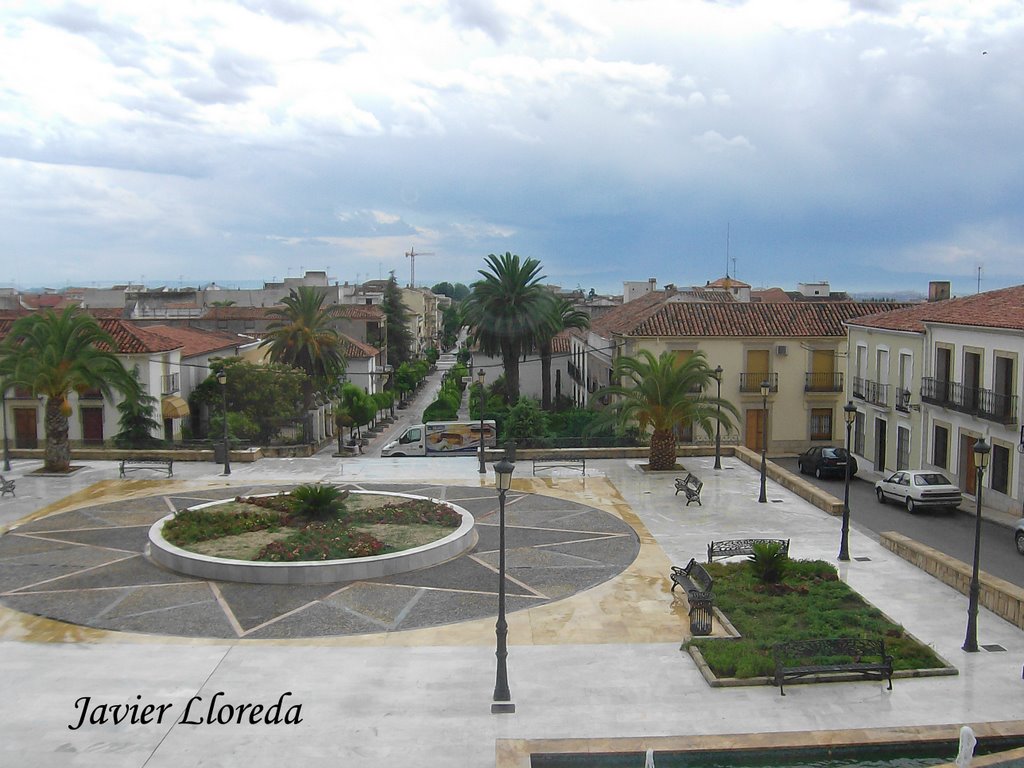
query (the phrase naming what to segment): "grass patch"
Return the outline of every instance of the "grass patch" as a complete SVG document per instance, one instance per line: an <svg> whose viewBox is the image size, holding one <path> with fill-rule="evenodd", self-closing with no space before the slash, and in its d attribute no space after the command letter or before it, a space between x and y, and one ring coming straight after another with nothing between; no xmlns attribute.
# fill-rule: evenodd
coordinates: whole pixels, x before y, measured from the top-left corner
<svg viewBox="0 0 1024 768"><path fill-rule="evenodd" d="M733 563L715 563L705 566L714 579L715 603L744 637L734 640L695 638L685 644L698 647L716 677L746 678L772 675L775 671L771 651L774 643L805 639L847 637L883 638L888 652L894 657L894 670L943 667L943 663L930 648L919 643L839 579L835 568L827 562L792 560L779 584L764 584L756 577L749 561Z"/></svg>
<svg viewBox="0 0 1024 768"><path fill-rule="evenodd" d="M442 538L461 525L461 515L449 506L423 499L395 502L394 497L369 494L353 494L347 497L324 499L323 507L331 506L331 514L303 515L288 494L265 497L238 497L233 501L203 509L181 511L163 526L163 535L170 543L196 553L241 560L281 562L331 560L390 553L423 545Z"/></svg>

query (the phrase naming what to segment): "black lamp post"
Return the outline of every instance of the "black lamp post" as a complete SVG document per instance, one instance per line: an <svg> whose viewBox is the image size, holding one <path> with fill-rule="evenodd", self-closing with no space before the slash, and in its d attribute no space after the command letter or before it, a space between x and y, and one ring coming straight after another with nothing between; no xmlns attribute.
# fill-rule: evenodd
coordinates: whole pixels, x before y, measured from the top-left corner
<svg viewBox="0 0 1024 768"><path fill-rule="evenodd" d="M5 472L11 471L9 448L8 426L6 404L6 383L3 383L0 392L0 403L2 403L3 418L3 467Z"/></svg>
<svg viewBox="0 0 1024 768"><path fill-rule="evenodd" d="M851 400L843 408L846 427L846 462L844 482L844 497L840 551L838 557L840 561L849 561L848 540L850 513L849 500L850 478L850 466L852 462L851 445L851 430L856 418L857 409Z"/></svg>
<svg viewBox="0 0 1024 768"><path fill-rule="evenodd" d="M979 578L980 544L982 513L982 493L984 473L988 465L991 447L983 438L975 443L974 450L974 463L976 470L976 516L975 539L972 576L969 593L968 621L965 641L962 649L967 652L975 652L979 650L977 638L977 622L980 587Z"/></svg>
<svg viewBox="0 0 1024 768"><path fill-rule="evenodd" d="M229 451L228 424L228 414L226 400L226 384L227 380L226 373L223 369L217 373L217 381L221 385L223 418L224 469L223 475L231 475Z"/></svg>
<svg viewBox="0 0 1024 768"><path fill-rule="evenodd" d="M721 445L720 436L721 398L721 386L723 369L719 364L714 370L714 374L717 384L717 397L718 401L717 408L716 433L715 442L715 460L714 469L718 470L721 469Z"/></svg>
<svg viewBox="0 0 1024 768"><path fill-rule="evenodd" d="M511 701L507 671L507 624L505 616L505 501L506 493L510 487L515 465L506 456L494 465L496 477L496 484L499 494L499 568L498 617L496 625L496 651L497 663L496 680L491 709L491 713L515 713L515 705Z"/></svg>
<svg viewBox="0 0 1024 768"><path fill-rule="evenodd" d="M477 380L480 386L480 417L479 474L486 474L485 457L484 415L486 404L486 396L485 387L486 373L482 367L477 371Z"/></svg>
<svg viewBox="0 0 1024 768"><path fill-rule="evenodd" d="M760 391L762 395L763 403L763 422L762 427L763 431L760 470L760 488L759 503L767 503L766 490L766 453L768 434L768 421L767 398L771 388L771 383L767 380L763 380L760 385Z"/></svg>

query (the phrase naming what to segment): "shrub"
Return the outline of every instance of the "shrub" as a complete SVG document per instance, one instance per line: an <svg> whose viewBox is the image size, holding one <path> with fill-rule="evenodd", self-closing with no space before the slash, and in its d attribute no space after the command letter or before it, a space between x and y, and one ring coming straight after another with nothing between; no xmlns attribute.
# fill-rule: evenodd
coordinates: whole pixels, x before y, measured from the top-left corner
<svg viewBox="0 0 1024 768"><path fill-rule="evenodd" d="M753 573L762 583L776 583L780 581L785 573L788 563L788 556L783 552L782 545L776 542L755 542L752 548L753 552L749 559Z"/></svg>
<svg viewBox="0 0 1024 768"><path fill-rule="evenodd" d="M275 530L285 523L284 516L279 512L271 510L243 510L238 512L199 510L183 510L163 526L162 533L166 540L176 546L182 546L212 539L260 530Z"/></svg>
<svg viewBox="0 0 1024 768"><path fill-rule="evenodd" d="M292 491L291 496L293 510L296 514L311 520L328 520L337 518L342 510L342 504L349 495L348 491L342 491L337 487L332 485L308 484L299 486Z"/></svg>

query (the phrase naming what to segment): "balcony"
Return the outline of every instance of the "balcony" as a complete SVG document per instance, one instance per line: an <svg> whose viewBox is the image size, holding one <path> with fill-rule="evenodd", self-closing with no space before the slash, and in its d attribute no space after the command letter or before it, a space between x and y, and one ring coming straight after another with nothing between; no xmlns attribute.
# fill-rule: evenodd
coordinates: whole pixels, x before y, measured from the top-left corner
<svg viewBox="0 0 1024 768"><path fill-rule="evenodd" d="M760 393L761 382L768 381L770 385L770 393L778 393L778 373L754 372L740 374L740 393Z"/></svg>
<svg viewBox="0 0 1024 768"><path fill-rule="evenodd" d="M570 378L578 384L583 385L583 378L577 365L571 360L567 362L567 370Z"/></svg>
<svg viewBox="0 0 1024 768"><path fill-rule="evenodd" d="M889 395L889 385L866 379L859 377L854 377L852 389L853 397L863 400L873 405L885 408L889 407L888 397Z"/></svg>
<svg viewBox="0 0 1024 768"><path fill-rule="evenodd" d="M1017 396L998 393L988 389L966 386L960 383L927 377L922 380L921 396L923 401L1002 424L1017 424Z"/></svg>
<svg viewBox="0 0 1024 768"><path fill-rule="evenodd" d="M180 391L180 374L177 373L170 374L161 376L161 394L166 395L176 393Z"/></svg>
<svg viewBox="0 0 1024 768"><path fill-rule="evenodd" d="M843 378L843 373L839 372L806 372L805 377L804 392L842 392L844 387Z"/></svg>

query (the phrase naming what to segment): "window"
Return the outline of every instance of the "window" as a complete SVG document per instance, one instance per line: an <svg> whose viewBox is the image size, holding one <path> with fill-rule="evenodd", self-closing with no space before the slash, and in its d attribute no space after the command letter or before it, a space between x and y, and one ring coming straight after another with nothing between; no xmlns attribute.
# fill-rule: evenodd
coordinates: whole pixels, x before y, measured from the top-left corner
<svg viewBox="0 0 1024 768"><path fill-rule="evenodd" d="M854 431L854 453L864 456L865 442L865 418L863 413L858 411L855 418Z"/></svg>
<svg viewBox="0 0 1024 768"><path fill-rule="evenodd" d="M910 429L903 427L897 427L897 469L906 469L909 467L910 447Z"/></svg>
<svg viewBox="0 0 1024 768"><path fill-rule="evenodd" d="M827 408L817 408L811 410L810 439L815 440L831 440L833 436L833 428L832 426L833 414L832 410Z"/></svg>
<svg viewBox="0 0 1024 768"><path fill-rule="evenodd" d="M936 466L943 468L948 469L948 454L949 432L947 428L939 425L935 425L933 439L933 458L932 463Z"/></svg>
<svg viewBox="0 0 1024 768"><path fill-rule="evenodd" d="M995 444L992 447L990 467L990 484L992 489L1001 493L1007 493L1008 487L1010 456L1010 449L1003 445Z"/></svg>

